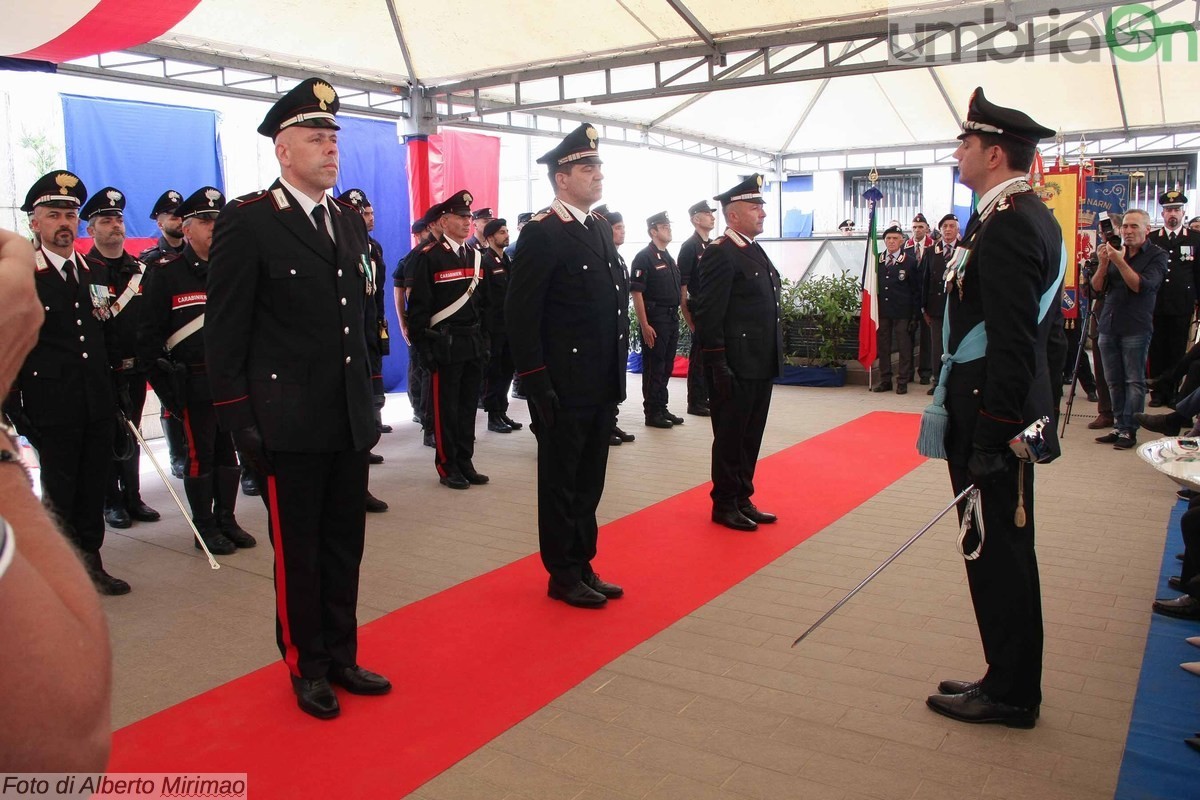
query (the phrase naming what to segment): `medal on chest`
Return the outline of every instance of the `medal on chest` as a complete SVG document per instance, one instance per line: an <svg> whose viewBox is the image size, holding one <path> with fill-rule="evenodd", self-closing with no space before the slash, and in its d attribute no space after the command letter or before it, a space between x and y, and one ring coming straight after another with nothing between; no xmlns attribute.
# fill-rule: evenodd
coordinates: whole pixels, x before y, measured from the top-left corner
<svg viewBox="0 0 1200 800"><path fill-rule="evenodd" d="M947 261L946 268L943 278L947 292L956 286L960 302L963 297L963 284L970 255L972 250L964 245L960 245L955 248L954 252Z"/></svg>

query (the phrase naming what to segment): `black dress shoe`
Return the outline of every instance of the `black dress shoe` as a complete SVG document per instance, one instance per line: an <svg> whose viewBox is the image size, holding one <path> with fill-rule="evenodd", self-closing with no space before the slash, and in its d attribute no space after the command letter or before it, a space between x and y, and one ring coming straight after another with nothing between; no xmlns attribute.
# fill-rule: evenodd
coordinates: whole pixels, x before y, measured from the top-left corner
<svg viewBox="0 0 1200 800"><path fill-rule="evenodd" d="M620 446L623 442L621 438L615 433L611 433L610 436L609 446Z"/></svg>
<svg viewBox="0 0 1200 800"><path fill-rule="evenodd" d="M606 604L607 598L602 594L594 590L580 581L569 587L564 587L550 579L548 586L548 596L554 599L563 601L569 605L584 608L601 608Z"/></svg>
<svg viewBox="0 0 1200 800"><path fill-rule="evenodd" d="M661 414L674 425L681 425L685 423L685 418L677 416L668 411L664 410Z"/></svg>
<svg viewBox="0 0 1200 800"><path fill-rule="evenodd" d="M109 575L102 567L90 572L90 577L94 586L98 593L108 596L118 596L130 593L131 589L130 585L124 580Z"/></svg>
<svg viewBox="0 0 1200 800"><path fill-rule="evenodd" d="M947 695L956 695L965 693L975 688L980 684L976 681L950 680L944 680L939 683L937 688L938 694Z"/></svg>
<svg viewBox="0 0 1200 800"><path fill-rule="evenodd" d="M306 679L292 676L291 680L299 708L307 714L320 719L331 719L338 716L340 709L336 695L326 678Z"/></svg>
<svg viewBox="0 0 1200 800"><path fill-rule="evenodd" d="M927 705L935 712L959 721L981 724L990 723L998 723L1014 728L1031 728L1035 726L1038 715L1037 707L1020 707L999 702L991 699L977 686L963 693L951 695L939 694L932 695L927 698Z"/></svg>
<svg viewBox="0 0 1200 800"><path fill-rule="evenodd" d="M506 424L514 430L521 430L524 424L513 420L506 413L501 415L501 417Z"/></svg>
<svg viewBox="0 0 1200 800"><path fill-rule="evenodd" d="M931 381L931 376L921 376L919 383L922 385L929 385Z"/></svg>
<svg viewBox="0 0 1200 800"><path fill-rule="evenodd" d="M497 412L489 412L488 417L487 430L492 432L503 433L507 434L512 432L513 428L504 421L503 415Z"/></svg>
<svg viewBox="0 0 1200 800"><path fill-rule="evenodd" d="M621 438L623 442L631 442L635 440L636 436L632 434L623 431L620 427L614 426L613 430L614 434Z"/></svg>
<svg viewBox="0 0 1200 800"><path fill-rule="evenodd" d="M436 448L436 443L434 433L430 431L423 434L423 445L432 448Z"/></svg>
<svg viewBox="0 0 1200 800"><path fill-rule="evenodd" d="M392 684L384 677L357 665L349 667L335 667L329 671L328 682L346 689L350 693L358 695L380 695L388 693L392 688Z"/></svg>
<svg viewBox="0 0 1200 800"><path fill-rule="evenodd" d="M160 513L147 505L140 499L131 504L129 511L129 515L133 520L141 522L153 522L161 519Z"/></svg>
<svg viewBox="0 0 1200 800"><path fill-rule="evenodd" d="M389 434L393 432L393 427L389 425L385 424L381 424L377 426L377 428L379 433L384 434Z"/></svg>
<svg viewBox="0 0 1200 800"><path fill-rule="evenodd" d="M1138 412L1133 414L1133 419L1138 426L1144 429L1167 436L1177 436L1186 421L1174 412L1163 414L1149 414Z"/></svg>
<svg viewBox="0 0 1200 800"><path fill-rule="evenodd" d="M907 385L898 385L895 392L899 395L903 395L907 394Z"/></svg>
<svg viewBox="0 0 1200 800"><path fill-rule="evenodd" d="M758 526L757 523L748 518L739 511L735 509L723 511L719 511L714 509L711 517L713 521L732 529L743 531L756 531Z"/></svg>
<svg viewBox="0 0 1200 800"><path fill-rule="evenodd" d="M388 511L389 505L384 501L374 496L368 490L365 500L365 510L370 513L382 513Z"/></svg>
<svg viewBox="0 0 1200 800"><path fill-rule="evenodd" d="M609 599L614 599L622 597L624 593L623 588L618 585L603 581L597 574L593 573L582 581L587 587Z"/></svg>
<svg viewBox="0 0 1200 800"><path fill-rule="evenodd" d="M111 527L117 529L126 529L131 527L132 521L129 513L122 507L111 507L104 510L104 521Z"/></svg>
<svg viewBox="0 0 1200 800"><path fill-rule="evenodd" d="M368 455L368 463L372 465L382 464L385 460L383 456L375 453L371 451Z"/></svg>
<svg viewBox="0 0 1200 800"><path fill-rule="evenodd" d="M668 419L661 415L654 415L645 418L645 424L647 427L651 427L663 429L669 429L673 427L673 423Z"/></svg>
<svg viewBox="0 0 1200 800"><path fill-rule="evenodd" d="M1200 601L1186 594L1177 598L1168 600L1155 600L1152 606L1153 611L1160 614L1177 618L1195 620L1200 619Z"/></svg>
<svg viewBox="0 0 1200 800"><path fill-rule="evenodd" d="M210 532L200 531L205 546L212 555L229 555L235 553L237 548L233 541L231 540L218 530L214 529ZM201 546L200 542L193 537L194 549L200 550Z"/></svg>
<svg viewBox="0 0 1200 800"><path fill-rule="evenodd" d="M707 417L712 415L709 406L689 406L687 409L687 413L691 415Z"/></svg>
<svg viewBox="0 0 1200 800"><path fill-rule="evenodd" d="M451 474L441 478L440 483L452 489L461 490L469 489L471 484L463 475L457 474Z"/></svg>
<svg viewBox="0 0 1200 800"><path fill-rule="evenodd" d="M260 492L257 482L253 476L248 474L243 474L240 480L241 488L243 495L252 497L259 496Z"/></svg>
<svg viewBox="0 0 1200 800"><path fill-rule="evenodd" d="M871 391L877 393L888 392L892 391L893 387L891 382L886 382L878 385L871 389Z"/></svg>
<svg viewBox="0 0 1200 800"><path fill-rule="evenodd" d="M472 485L483 485L489 482L489 476L478 472L473 469L469 469L463 468L462 473L463 477Z"/></svg>
<svg viewBox="0 0 1200 800"><path fill-rule="evenodd" d="M743 516L752 521L759 524L769 524L777 521L777 515L759 510L754 504L740 505L738 509Z"/></svg>
<svg viewBox="0 0 1200 800"><path fill-rule="evenodd" d="M1108 444L1115 444L1118 440L1119 436L1117 431L1114 430L1108 434L1095 438L1095 443Z"/></svg>
<svg viewBox="0 0 1200 800"><path fill-rule="evenodd" d="M178 479L182 479L184 476L184 470L185 466L182 461L171 461L170 469L173 476Z"/></svg>

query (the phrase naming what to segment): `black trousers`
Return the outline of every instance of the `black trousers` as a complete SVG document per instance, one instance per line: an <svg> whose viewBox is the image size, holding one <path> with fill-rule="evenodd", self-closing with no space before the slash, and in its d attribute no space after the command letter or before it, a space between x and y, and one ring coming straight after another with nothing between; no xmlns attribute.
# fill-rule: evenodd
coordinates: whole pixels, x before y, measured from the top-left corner
<svg viewBox="0 0 1200 800"><path fill-rule="evenodd" d="M433 429L435 436L435 466L440 477L462 474L464 468L472 467L475 421L482 370L481 362L474 360L438 366L430 372L431 405L433 410Z"/></svg>
<svg viewBox="0 0 1200 800"><path fill-rule="evenodd" d="M509 391L514 373L514 364L507 336L502 332L493 332L491 336L491 351L484 373L482 396L484 411L506 413L509 403Z"/></svg>
<svg viewBox="0 0 1200 800"><path fill-rule="evenodd" d="M103 543L105 531L103 515L106 489L113 460L113 444L114 424L110 417L92 422L73 422L67 425L45 426L39 430L35 444L41 463L41 478L43 502L54 515L66 536L84 553L98 553Z"/></svg>
<svg viewBox="0 0 1200 800"><path fill-rule="evenodd" d="M657 307L647 313L647 320L656 333L655 345L648 349L643 342L643 360L642 388L644 401L644 410L647 417L666 411L668 400L668 383L672 373L679 339L678 325L679 307Z"/></svg>
<svg viewBox="0 0 1200 800"><path fill-rule="evenodd" d="M934 332L929 324L921 317L918 332L919 341L918 374L922 379L929 379L940 365L933 357L933 339ZM941 339L941 332L940 327L936 332L937 338Z"/></svg>
<svg viewBox="0 0 1200 800"><path fill-rule="evenodd" d="M981 491L986 538L979 559L965 562L972 600L988 668L982 682L983 691L994 700L1024 707L1038 706L1041 702L1041 684L1043 633L1039 575L1034 545L1035 527L1033 467L1026 464L1024 471L1024 502L1027 521L1025 527L1016 527L1014 520L1017 498L1018 467L1014 461L1007 473ZM953 489L956 494L970 484L965 467L949 466Z"/></svg>
<svg viewBox="0 0 1200 800"><path fill-rule="evenodd" d="M884 317L880 319L877 331L877 349L881 382L891 382L893 373L891 355L894 349L898 354L898 364L895 383L900 386L906 386L912 373L913 347L908 318L894 318Z"/></svg>
<svg viewBox="0 0 1200 800"><path fill-rule="evenodd" d="M160 420L169 451L169 458L172 464L184 462L186 457L186 444L182 421L170 413L165 406L160 409Z"/></svg>
<svg viewBox="0 0 1200 800"><path fill-rule="evenodd" d="M687 380L687 405L689 409L707 407L709 403L709 396L707 386L704 379L703 356L698 338L693 333L689 353L689 362Z"/></svg>
<svg viewBox="0 0 1200 800"><path fill-rule="evenodd" d="M931 381L935 385L939 382L942 365L942 357L944 353L943 331L944 317L931 317L930 330L930 347Z"/></svg>
<svg viewBox="0 0 1200 800"><path fill-rule="evenodd" d="M420 357L417 350L409 345L408 352L409 357L408 370L408 396L415 415L419 418L423 430L428 431L432 430L432 416L429 406L429 392L430 376L429 371L420 361Z"/></svg>
<svg viewBox="0 0 1200 800"><path fill-rule="evenodd" d="M214 409L205 379L205 394L196 397L193 387L198 381L189 381L189 396L183 415L186 446L185 476L193 478L211 475L215 467L239 467L231 433L219 429Z"/></svg>
<svg viewBox="0 0 1200 800"><path fill-rule="evenodd" d="M365 528L364 498L367 490L368 450L325 453L269 452L276 473L267 477L261 495L268 510L270 539L273 546L277 644L292 675L307 678L325 677L332 667L357 664L357 597Z"/></svg>
<svg viewBox="0 0 1200 800"><path fill-rule="evenodd" d="M540 425L535 410L531 407L532 428L538 443L538 523L540 552L543 564L553 580L561 585L570 586L592 574L591 562L596 555L598 526L595 514L604 489L611 434L616 414L615 403L592 406L557 409L554 426L548 429Z"/></svg>
<svg viewBox="0 0 1200 800"><path fill-rule="evenodd" d="M730 396L721 396L714 387L711 367L705 367L705 373L710 395L711 422L714 436L711 471L713 487L710 493L715 510L726 511L747 505L754 492L753 480L769 409L773 385L770 379L752 380L732 378Z"/></svg>
<svg viewBox="0 0 1200 800"><path fill-rule="evenodd" d="M109 479L105 502L106 506L110 508L122 507L127 509L141 501L140 492L140 458L141 450L135 440L130 457L122 461L114 458ZM131 402L129 421L136 427L140 428L147 391L146 375L139 373L134 373L129 375L117 374L116 381L118 388L126 386ZM130 432L118 421L118 429L113 433L118 442L122 436L131 436Z"/></svg>
<svg viewBox="0 0 1200 800"><path fill-rule="evenodd" d="M1155 314L1153 320L1153 330L1148 357L1150 376L1158 376L1166 372L1176 365L1184 356L1188 346L1188 337L1191 320L1191 314ZM1170 399L1174 396L1173 387L1162 387L1156 386L1154 395Z"/></svg>

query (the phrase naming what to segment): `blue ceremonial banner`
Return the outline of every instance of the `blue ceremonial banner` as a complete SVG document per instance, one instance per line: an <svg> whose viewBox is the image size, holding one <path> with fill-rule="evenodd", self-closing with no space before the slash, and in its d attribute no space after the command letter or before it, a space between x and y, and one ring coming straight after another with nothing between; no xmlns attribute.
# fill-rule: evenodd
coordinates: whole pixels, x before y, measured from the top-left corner
<svg viewBox="0 0 1200 800"><path fill-rule="evenodd" d="M339 133L340 168L338 182L332 193L336 196L351 188L358 188L365 192L375 213L375 227L371 235L382 245L387 276L383 287L386 313L390 335L390 354L384 357L383 383L386 391L401 391L407 388L408 355L394 304L392 274L398 262L411 248L407 147L399 140L395 122L367 119L343 115L338 117Z"/></svg>
<svg viewBox="0 0 1200 800"><path fill-rule="evenodd" d="M186 196L206 185L224 190L215 111L169 105L95 98L62 94L64 116L67 168L79 176L91 193L107 186L116 187L127 196L125 218L127 237L159 237L157 223L149 217L154 202L168 188L175 188Z"/></svg>
<svg viewBox="0 0 1200 800"><path fill-rule="evenodd" d="M1080 228L1086 230L1095 229L1101 213L1120 214L1126 210L1129 191L1129 176L1107 176L1103 178L1091 177L1086 182L1086 195L1081 203L1080 214Z"/></svg>

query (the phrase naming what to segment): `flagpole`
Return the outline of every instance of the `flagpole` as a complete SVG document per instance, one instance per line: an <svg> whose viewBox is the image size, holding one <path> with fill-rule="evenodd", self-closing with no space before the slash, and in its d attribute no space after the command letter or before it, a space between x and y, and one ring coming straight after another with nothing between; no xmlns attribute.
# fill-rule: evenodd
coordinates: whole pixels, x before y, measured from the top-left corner
<svg viewBox="0 0 1200 800"><path fill-rule="evenodd" d="M883 195L876 185L878 174L873 168L869 176L872 185L861 195L867 202L869 211L868 232L861 277L862 297L860 312L858 360L868 374L868 391L874 388L873 364L877 356L878 311L876 265L878 260L877 229L877 212L879 201L883 199Z"/></svg>

